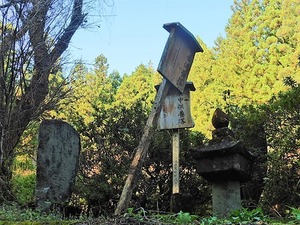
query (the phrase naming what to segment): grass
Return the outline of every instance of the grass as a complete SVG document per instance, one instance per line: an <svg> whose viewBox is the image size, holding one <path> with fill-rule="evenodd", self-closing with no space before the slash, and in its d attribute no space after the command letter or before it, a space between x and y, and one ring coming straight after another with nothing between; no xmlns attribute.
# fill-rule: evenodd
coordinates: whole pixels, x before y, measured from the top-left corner
<svg viewBox="0 0 300 225"><path fill-rule="evenodd" d="M38 211L29 209L21 209L16 206L3 206L0 210L0 225L9 225L13 224L28 225L39 225L43 224L52 225L69 225L73 224L88 225L104 224L108 225L121 224L144 224L151 225L162 224L160 225L169 224L187 224L210 225L224 224L233 225L241 225L245 224L254 225L267 225L300 224L300 214L299 209L291 208L291 216L285 220L275 220L265 216L260 208L255 209L250 211L250 210L243 209L232 213L227 219L219 219L216 217L212 217L202 218L196 215L193 215L187 212L172 213L168 213L147 211L142 208L137 209L129 208L126 214L118 216L106 218L107 217L89 218L82 216L79 218L74 218L64 219L61 214L58 213L44 214Z"/></svg>

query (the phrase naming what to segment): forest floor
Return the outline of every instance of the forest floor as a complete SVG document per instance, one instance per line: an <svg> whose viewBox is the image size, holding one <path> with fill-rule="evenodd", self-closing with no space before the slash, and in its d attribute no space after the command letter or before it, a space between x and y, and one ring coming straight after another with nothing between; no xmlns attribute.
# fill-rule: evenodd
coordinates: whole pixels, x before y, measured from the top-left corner
<svg viewBox="0 0 300 225"><path fill-rule="evenodd" d="M221 219L213 216L207 217L201 217L197 215L193 215L187 212L168 213L148 211L141 208L134 210L132 208L128 208L128 212L121 215L108 217L102 216L95 218L90 218L82 215L70 218L65 218L58 214L41 215L40 212L32 210L21 211L16 208L10 208L0 207L0 225L100 225L120 225L124 224L137 225L157 225L180 224L212 225L222 224L223 225L289 225L300 224L300 215L298 209L295 209L295 212L286 218L271 218L263 214L260 208L255 209L251 211L246 210L246 209L238 211L227 218Z"/></svg>

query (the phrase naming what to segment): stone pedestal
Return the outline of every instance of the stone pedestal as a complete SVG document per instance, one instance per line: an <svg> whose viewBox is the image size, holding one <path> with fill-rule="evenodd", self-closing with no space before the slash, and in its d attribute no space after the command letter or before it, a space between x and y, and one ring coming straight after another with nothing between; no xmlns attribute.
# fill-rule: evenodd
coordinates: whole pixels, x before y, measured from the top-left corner
<svg viewBox="0 0 300 225"><path fill-rule="evenodd" d="M212 196L213 210L214 216L221 217L225 217L230 214L231 211L237 210L241 208L240 184L240 182L238 181L222 181L220 182L213 182L212 185Z"/></svg>
<svg viewBox="0 0 300 225"><path fill-rule="evenodd" d="M80 140L79 135L72 126L59 120L46 120L41 123L39 131L39 143L37 157L37 169L36 190L35 194L36 198L36 205L39 210L48 212L53 204L63 204L70 198L75 181L75 179L78 167L80 147Z"/></svg>

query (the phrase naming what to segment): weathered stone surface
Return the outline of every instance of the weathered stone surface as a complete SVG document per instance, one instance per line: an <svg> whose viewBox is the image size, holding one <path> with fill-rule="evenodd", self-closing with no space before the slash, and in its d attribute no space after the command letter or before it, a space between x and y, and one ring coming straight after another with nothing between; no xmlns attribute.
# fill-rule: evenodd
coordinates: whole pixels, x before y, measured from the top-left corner
<svg viewBox="0 0 300 225"><path fill-rule="evenodd" d="M213 126L217 129L225 127L228 127L229 123L229 116L221 110L222 109L217 108L214 113L212 118L212 122Z"/></svg>
<svg viewBox="0 0 300 225"><path fill-rule="evenodd" d="M214 216L221 217L219 218L227 217L232 211L236 210L241 209L240 185L238 181L225 181L221 182L216 182L212 183L212 192L213 212Z"/></svg>
<svg viewBox="0 0 300 225"><path fill-rule="evenodd" d="M219 128L212 131L212 140L209 142L215 142L225 137L230 137L235 140L234 138L234 134L232 130L231 130L227 127L221 127L223 128Z"/></svg>
<svg viewBox="0 0 300 225"><path fill-rule="evenodd" d="M251 180L251 162L241 154L236 153L231 155L226 155L219 157L207 158L203 158L197 161L197 172L205 179L209 181L236 181L245 182Z"/></svg>
<svg viewBox="0 0 300 225"><path fill-rule="evenodd" d="M224 139L209 145L196 149L191 150L191 154L196 161L197 172L202 176L209 181L219 181L223 180L239 181L243 182L247 181L251 179L252 161L252 155L246 151L242 143L242 142L224 138Z"/></svg>
<svg viewBox="0 0 300 225"><path fill-rule="evenodd" d="M62 204L67 201L70 197L75 180L78 167L80 148L80 137L73 127L66 123L59 120L46 120L41 123L39 131L39 142L37 160L37 167L36 200L37 208L43 211L49 210L52 205L56 203L58 204Z"/></svg>
<svg viewBox="0 0 300 225"><path fill-rule="evenodd" d="M235 139L233 132L227 127L229 123L228 116L219 109L217 109L212 120L213 126L217 129L212 132L212 140L210 140L208 144L191 150L191 154L196 161L197 172L205 179L212 183L212 190L213 210L214 216L223 217L229 216L230 212L241 208L241 203L240 182L251 180L251 174L254 158L252 154L246 150L243 143Z"/></svg>

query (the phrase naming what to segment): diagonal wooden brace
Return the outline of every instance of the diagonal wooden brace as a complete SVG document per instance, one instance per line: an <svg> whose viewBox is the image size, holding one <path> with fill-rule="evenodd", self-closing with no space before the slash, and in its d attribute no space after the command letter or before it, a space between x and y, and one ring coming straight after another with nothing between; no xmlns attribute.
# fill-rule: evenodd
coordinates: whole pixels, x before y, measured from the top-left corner
<svg viewBox="0 0 300 225"><path fill-rule="evenodd" d="M136 152L130 167L129 173L127 178L121 195L116 209L114 213L115 215L119 215L125 211L128 207L132 194L134 188L136 184L138 176L141 171L144 161L147 152L152 138L155 130L157 126L157 122L160 114L163 102L167 95L170 87L171 83L164 78L163 81L158 91L151 111L148 118L146 125L144 129L143 135L136 150Z"/></svg>

